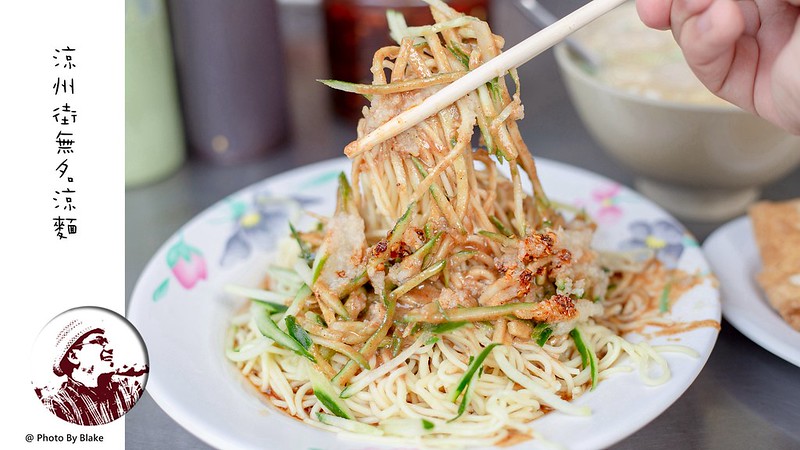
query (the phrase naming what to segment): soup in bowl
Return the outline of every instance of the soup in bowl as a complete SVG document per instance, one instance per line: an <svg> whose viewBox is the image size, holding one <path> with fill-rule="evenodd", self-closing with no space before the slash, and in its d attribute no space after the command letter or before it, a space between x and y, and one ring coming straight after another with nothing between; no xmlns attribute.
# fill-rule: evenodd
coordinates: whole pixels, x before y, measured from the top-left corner
<svg viewBox="0 0 800 450"><path fill-rule="evenodd" d="M694 75L686 63L670 32L649 29L639 21L633 2L628 2L575 33L574 38L596 54L601 64L590 67L563 44L555 48L555 55L569 94L579 116L594 139L616 160L635 172L635 188L684 219L718 221L742 214L748 205L759 197L760 188L783 177L800 164L800 136L791 135L772 124L717 97L706 89Z"/></svg>

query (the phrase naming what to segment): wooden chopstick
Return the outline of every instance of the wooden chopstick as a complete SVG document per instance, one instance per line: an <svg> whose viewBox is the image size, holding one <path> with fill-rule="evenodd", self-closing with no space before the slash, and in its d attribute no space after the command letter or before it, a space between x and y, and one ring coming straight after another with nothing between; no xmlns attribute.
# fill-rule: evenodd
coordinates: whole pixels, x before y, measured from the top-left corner
<svg viewBox="0 0 800 450"><path fill-rule="evenodd" d="M453 103L493 78L504 76L508 71L521 65L565 39L570 34L622 4L628 0L594 0L531 36L455 81L429 97L419 104L401 113L361 138L345 146L345 153L348 157L353 158L383 142L405 131Z"/></svg>

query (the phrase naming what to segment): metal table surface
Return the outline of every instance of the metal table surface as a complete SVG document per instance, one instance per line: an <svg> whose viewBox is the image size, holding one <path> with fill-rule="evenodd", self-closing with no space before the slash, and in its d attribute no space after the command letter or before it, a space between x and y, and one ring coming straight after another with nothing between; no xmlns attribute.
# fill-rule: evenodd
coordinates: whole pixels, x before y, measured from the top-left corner
<svg viewBox="0 0 800 450"><path fill-rule="evenodd" d="M281 3L280 10L286 57L292 133L290 139L262 161L239 166L221 167L190 159L181 169L167 179L143 187L128 189L126 193L126 298L130 299L135 282L148 261L164 241L193 216L224 197L259 180L305 164L340 156L343 147L355 137L355 125L333 116L328 89L313 80L327 76L323 20L319 6ZM621 449L723 448L728 449L774 448L800 448L800 369L761 348L724 321L718 341L706 365L694 383L670 408L646 426L614 446ZM609 158L593 141L584 128L569 101L551 52L547 52L520 68L526 117L519 123L523 136L534 155L560 161L596 172L628 186L632 185L632 173ZM162 411L150 396L146 394L126 416L126 445L132 449L147 448L196 449L209 447L181 427ZM526 38L534 29L508 1L496 1L493 7L493 30L506 38L506 48ZM762 197L777 200L800 196L800 169L780 181L765 187ZM684 225L702 242L720 224L684 221ZM576 0L542 1L556 14L563 15L580 5Z"/></svg>

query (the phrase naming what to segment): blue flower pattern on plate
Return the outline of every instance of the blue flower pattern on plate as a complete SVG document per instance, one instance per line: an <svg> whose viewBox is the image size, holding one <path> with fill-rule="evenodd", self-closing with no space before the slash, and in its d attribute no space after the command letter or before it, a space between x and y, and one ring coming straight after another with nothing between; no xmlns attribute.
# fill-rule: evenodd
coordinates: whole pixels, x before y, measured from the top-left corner
<svg viewBox="0 0 800 450"><path fill-rule="evenodd" d="M277 243L288 231L287 225L290 219L292 209L298 210L318 202L316 198L296 196L283 197L275 196L266 191L254 193L251 202L231 200L229 204L231 211L231 218L233 225L233 230L226 242L224 250L220 260L220 266L229 267L247 259L254 248L266 251L274 249Z"/></svg>
<svg viewBox="0 0 800 450"><path fill-rule="evenodd" d="M638 221L632 222L629 226L631 237L620 244L620 249L624 251L640 250L647 249L654 251L657 258L668 267L672 268L676 267L684 248L684 232L681 226L668 220L660 220L650 223L643 221Z"/></svg>

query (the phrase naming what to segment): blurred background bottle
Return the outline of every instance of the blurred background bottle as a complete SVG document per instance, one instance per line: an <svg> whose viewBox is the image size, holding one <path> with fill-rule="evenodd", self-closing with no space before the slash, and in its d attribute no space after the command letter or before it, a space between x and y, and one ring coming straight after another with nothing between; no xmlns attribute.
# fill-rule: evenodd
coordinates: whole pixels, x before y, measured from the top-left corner
<svg viewBox="0 0 800 450"><path fill-rule="evenodd" d="M330 78L343 81L372 84L372 76L370 69L375 51L384 46L395 44L389 36L386 14L386 9L392 9L403 13L409 26L427 25L434 22L428 5L419 0L323 0L328 47L328 57L330 68ZM331 89L334 108L337 114L345 118L353 120L360 118L363 106L368 104L367 100L362 96ZM447 0L448 4L454 9L488 21L490 0Z"/></svg>
<svg viewBox="0 0 800 450"><path fill-rule="evenodd" d="M216 163L229 164L248 162L268 155L286 136L288 127L283 56L275 0L202 0L169 0L170 12L180 91L188 145L192 154Z"/></svg>
<svg viewBox="0 0 800 450"><path fill-rule="evenodd" d="M165 0L126 0L125 99L126 122L125 139L125 187L133 187L158 180L170 174L183 163L185 156L185 147L175 75L168 17Z"/></svg>

